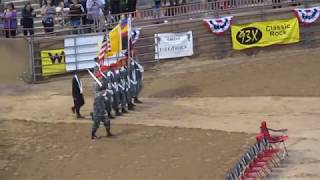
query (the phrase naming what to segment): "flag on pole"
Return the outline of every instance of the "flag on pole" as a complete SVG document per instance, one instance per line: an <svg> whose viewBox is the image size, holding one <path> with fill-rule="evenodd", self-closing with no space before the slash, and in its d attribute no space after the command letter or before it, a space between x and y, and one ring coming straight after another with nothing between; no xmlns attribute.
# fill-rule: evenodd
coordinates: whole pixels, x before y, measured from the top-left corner
<svg viewBox="0 0 320 180"><path fill-rule="evenodd" d="M122 48L122 42L121 33L121 29L120 25L118 25L112 29L109 34L110 38L111 46L111 50L112 51L108 52L108 57L116 56L121 52Z"/></svg>
<svg viewBox="0 0 320 180"><path fill-rule="evenodd" d="M105 57L107 53L107 52L111 52L111 46L110 39L108 33L105 33L104 38L103 38L101 46L98 57L99 58L99 62L100 66L103 66L104 64Z"/></svg>
<svg viewBox="0 0 320 180"><path fill-rule="evenodd" d="M126 50L128 47L129 35L128 37L129 27L129 20L127 19L122 19L120 23L121 29L122 45L122 50Z"/></svg>
<svg viewBox="0 0 320 180"><path fill-rule="evenodd" d="M131 38L132 44L135 44L138 40L140 36L141 28L135 28L137 29L133 29L131 33Z"/></svg>

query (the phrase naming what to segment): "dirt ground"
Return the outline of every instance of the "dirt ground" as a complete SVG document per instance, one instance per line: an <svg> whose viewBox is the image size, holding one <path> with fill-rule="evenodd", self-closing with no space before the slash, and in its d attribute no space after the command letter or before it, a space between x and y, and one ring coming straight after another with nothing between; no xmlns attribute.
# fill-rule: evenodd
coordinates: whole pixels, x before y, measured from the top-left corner
<svg viewBox="0 0 320 180"><path fill-rule="evenodd" d="M0 134L1 138L0 147L1 147L0 154L2 166L0 173L1 179L106 179L220 179L224 177L225 171L246 147L247 141L250 135L243 133L230 133L219 131L192 129L185 130L180 128L148 127L140 125L115 125L114 129L115 137L111 139L105 137L105 132L101 129L99 132L100 139L96 141L90 140L89 132L90 128L90 124L65 124L61 123L55 124L29 122L25 121L9 120L11 121L1 121L1 125ZM223 141L234 142L227 144Z"/></svg>
<svg viewBox="0 0 320 180"><path fill-rule="evenodd" d="M289 142L288 140L289 157L282 166L274 171L269 179L319 179L320 154L320 130L319 126L320 104L320 62L318 48L308 50L292 50L259 54L257 56L232 58L216 61L205 59L189 59L169 62L159 65L156 70L147 72L145 76L145 87L142 93L144 104L138 106L134 112L113 121L116 138L112 139L103 138L93 142L89 138L91 124L90 120L75 120L70 110L72 102L70 95L71 77L55 79L47 83L35 85L18 84L12 85L0 84L0 120L1 124L0 135L1 168L0 179L198 179L221 179L234 162L254 139L261 120L267 120L269 125L274 128L288 128ZM86 75L83 79L85 83L86 104L82 111L87 117L92 108L92 81ZM104 135L103 127L99 135Z"/></svg>

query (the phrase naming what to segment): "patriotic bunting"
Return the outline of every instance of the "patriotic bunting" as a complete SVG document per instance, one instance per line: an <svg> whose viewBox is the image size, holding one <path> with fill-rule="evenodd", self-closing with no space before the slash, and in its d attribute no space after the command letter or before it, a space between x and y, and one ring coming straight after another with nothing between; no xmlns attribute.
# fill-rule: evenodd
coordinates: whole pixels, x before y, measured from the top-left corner
<svg viewBox="0 0 320 180"><path fill-rule="evenodd" d="M203 20L205 24L210 30L213 33L217 35L221 35L229 29L231 25L231 23L233 16L227 16L229 17L225 17L213 19L205 19Z"/></svg>
<svg viewBox="0 0 320 180"><path fill-rule="evenodd" d="M305 24L309 24L313 23L319 18L320 14L320 7L315 7L311 8L300 8L294 9L295 16L299 19L299 22Z"/></svg>

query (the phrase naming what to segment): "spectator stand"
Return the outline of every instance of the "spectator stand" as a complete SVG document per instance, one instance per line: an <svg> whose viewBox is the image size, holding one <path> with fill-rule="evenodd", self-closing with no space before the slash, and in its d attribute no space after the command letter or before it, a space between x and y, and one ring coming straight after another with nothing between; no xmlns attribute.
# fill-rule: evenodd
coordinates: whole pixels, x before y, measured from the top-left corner
<svg viewBox="0 0 320 180"><path fill-rule="evenodd" d="M243 12L257 11L261 10L261 11L275 7L275 2L271 1L255 0L218 0L220 1L215 1L203 3L197 3L185 4L177 6L161 7L160 10L160 17L155 16L155 12L154 9L149 9L139 10L132 12L117 14L111 14L110 11L105 13L105 17L102 24L110 29L119 22L122 16L128 17L130 14L133 18L133 26L144 26L157 23L178 21L211 16L218 17L221 15L238 13ZM69 7L62 8L58 6L55 18L54 32L45 34L42 24L42 17L40 14L40 4L31 4L37 14L34 20L34 26L35 36L59 35L67 35L73 33L74 29L67 20L71 18ZM84 33L97 32L96 27L89 25L86 21L86 14L82 14L81 23L80 22L79 32ZM282 7L286 7L300 4L317 3L317 0L282 0L281 3L276 4ZM21 0L17 1L13 1L17 4L16 9L17 10L18 26L17 30L18 36L22 36L23 28L20 23L21 14L21 10L27 0Z"/></svg>

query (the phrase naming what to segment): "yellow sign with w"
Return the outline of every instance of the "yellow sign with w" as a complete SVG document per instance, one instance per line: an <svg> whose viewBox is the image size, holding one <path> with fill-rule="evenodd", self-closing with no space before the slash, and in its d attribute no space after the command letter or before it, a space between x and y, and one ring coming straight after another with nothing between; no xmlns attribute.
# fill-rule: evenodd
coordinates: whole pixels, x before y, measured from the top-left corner
<svg viewBox="0 0 320 180"><path fill-rule="evenodd" d="M45 76L57 74L60 74L66 72L65 56L64 49L59 49L55 50L45 50L41 51L41 58L42 70L42 74Z"/></svg>

